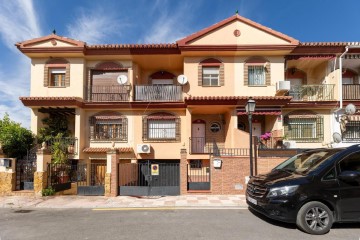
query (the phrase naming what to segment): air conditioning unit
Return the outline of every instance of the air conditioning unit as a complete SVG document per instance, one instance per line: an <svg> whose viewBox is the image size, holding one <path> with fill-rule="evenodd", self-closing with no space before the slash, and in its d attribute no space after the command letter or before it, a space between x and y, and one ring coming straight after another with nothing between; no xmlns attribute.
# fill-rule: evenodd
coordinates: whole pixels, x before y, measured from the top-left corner
<svg viewBox="0 0 360 240"><path fill-rule="evenodd" d="M137 144L137 153L150 153L150 144Z"/></svg>
<svg viewBox="0 0 360 240"><path fill-rule="evenodd" d="M276 90L277 88L277 91L289 91L290 89L290 81L278 81L276 85L277 86Z"/></svg>
<svg viewBox="0 0 360 240"><path fill-rule="evenodd" d="M285 148L289 149L296 148L296 141L283 140L283 144L285 147Z"/></svg>

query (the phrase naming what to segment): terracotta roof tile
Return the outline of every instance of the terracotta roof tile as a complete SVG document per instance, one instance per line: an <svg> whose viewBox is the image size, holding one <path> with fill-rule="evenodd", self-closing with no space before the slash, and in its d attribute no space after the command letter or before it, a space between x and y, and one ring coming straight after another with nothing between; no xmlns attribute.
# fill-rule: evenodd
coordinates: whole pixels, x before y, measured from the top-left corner
<svg viewBox="0 0 360 240"><path fill-rule="evenodd" d="M316 47L321 46L345 46L359 46L360 44L360 42L303 42L299 43L299 46L312 46Z"/></svg>
<svg viewBox="0 0 360 240"><path fill-rule="evenodd" d="M185 100L207 100L211 101L222 100L246 100L250 98L247 96L192 96L190 97L185 97ZM251 97L255 100L289 100L293 97L289 96L258 96L254 97Z"/></svg>
<svg viewBox="0 0 360 240"><path fill-rule="evenodd" d="M104 148L106 147L100 148L101 147L96 148L92 147L88 147L83 150L84 153L105 153L110 150L112 149L110 148ZM121 153L129 153L133 152L133 149L131 148L114 148L117 150Z"/></svg>
<svg viewBox="0 0 360 240"><path fill-rule="evenodd" d="M49 101L54 100L76 100L78 101L82 99L78 97L21 97L18 99L23 100L51 100Z"/></svg>
<svg viewBox="0 0 360 240"><path fill-rule="evenodd" d="M162 43L160 44L105 44L91 45L87 45L86 48L89 49L151 49L158 48L156 49L163 48L178 48L177 44L171 43Z"/></svg>

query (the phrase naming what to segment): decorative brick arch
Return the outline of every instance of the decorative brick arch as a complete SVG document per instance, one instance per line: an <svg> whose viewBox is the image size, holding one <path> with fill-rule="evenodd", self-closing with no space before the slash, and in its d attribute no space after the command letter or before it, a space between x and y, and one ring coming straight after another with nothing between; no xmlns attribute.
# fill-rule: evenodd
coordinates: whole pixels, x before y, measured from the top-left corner
<svg viewBox="0 0 360 240"><path fill-rule="evenodd" d="M150 75L150 79L174 79L176 76L173 74L169 72L165 71L158 71Z"/></svg>
<svg viewBox="0 0 360 240"><path fill-rule="evenodd" d="M50 59L46 61L46 63L47 65L52 64L67 64L69 63L66 59L62 58L50 58Z"/></svg>

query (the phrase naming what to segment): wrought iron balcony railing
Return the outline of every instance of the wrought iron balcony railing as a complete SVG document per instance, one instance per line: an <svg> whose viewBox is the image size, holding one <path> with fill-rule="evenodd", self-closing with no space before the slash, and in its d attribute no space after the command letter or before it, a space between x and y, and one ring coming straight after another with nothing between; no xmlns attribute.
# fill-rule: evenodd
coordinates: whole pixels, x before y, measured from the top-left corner
<svg viewBox="0 0 360 240"><path fill-rule="evenodd" d="M173 85L139 85L135 86L135 101L181 101L182 99L182 88L181 86Z"/></svg>
<svg viewBox="0 0 360 240"><path fill-rule="evenodd" d="M293 97L292 101L329 101L334 100L334 84L323 84L321 85L308 85L296 86L292 86L289 91L289 95Z"/></svg>
<svg viewBox="0 0 360 240"><path fill-rule="evenodd" d="M360 84L344 84L342 87L343 99L346 100L360 100Z"/></svg>

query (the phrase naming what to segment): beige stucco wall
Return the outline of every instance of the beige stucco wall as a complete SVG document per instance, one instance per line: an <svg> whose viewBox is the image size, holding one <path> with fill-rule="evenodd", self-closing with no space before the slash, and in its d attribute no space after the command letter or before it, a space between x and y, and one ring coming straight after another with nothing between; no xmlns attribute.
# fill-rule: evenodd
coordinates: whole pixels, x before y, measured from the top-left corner
<svg viewBox="0 0 360 240"><path fill-rule="evenodd" d="M216 30L216 31L208 33L208 34L190 43L190 45L219 45L220 43L223 45L244 45L267 44L265 45L274 44L289 44L288 42L275 36L264 31L253 27L245 23L239 21L235 21ZM240 30L241 34L238 38L234 34L234 30Z"/></svg>
<svg viewBox="0 0 360 240"><path fill-rule="evenodd" d="M48 96L55 97L59 96L64 97L78 97L82 98L84 92L85 74L84 65L85 61L81 58L65 58L70 64L70 87L44 87L44 72L45 62L49 59L41 58L32 59L31 72L31 77L30 96Z"/></svg>

